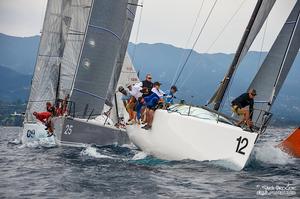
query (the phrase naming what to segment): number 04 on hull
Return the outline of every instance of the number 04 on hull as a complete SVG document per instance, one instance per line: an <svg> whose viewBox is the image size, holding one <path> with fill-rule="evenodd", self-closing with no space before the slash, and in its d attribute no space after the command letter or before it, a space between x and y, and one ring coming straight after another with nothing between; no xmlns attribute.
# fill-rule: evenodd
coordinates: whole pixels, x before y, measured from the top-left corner
<svg viewBox="0 0 300 199"><path fill-rule="evenodd" d="M178 160L189 159L201 161L224 161L232 170L242 170L245 166L250 155L253 149L259 133L245 131L241 128L231 124L224 118L206 110L198 107L192 107L181 105L176 111L156 110L153 125L151 130L143 130L139 125L128 126L127 130L129 137L134 144L144 151L159 158L170 160ZM188 112L190 114L184 114Z"/></svg>

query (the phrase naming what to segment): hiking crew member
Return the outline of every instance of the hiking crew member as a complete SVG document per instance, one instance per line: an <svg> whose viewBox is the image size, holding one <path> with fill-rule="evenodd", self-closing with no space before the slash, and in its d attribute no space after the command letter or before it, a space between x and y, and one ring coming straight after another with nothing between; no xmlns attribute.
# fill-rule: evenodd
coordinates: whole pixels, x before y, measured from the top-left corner
<svg viewBox="0 0 300 199"><path fill-rule="evenodd" d="M161 90L160 89L161 84L158 82L153 83L152 94L149 96L144 97L144 105L145 103L147 108L146 115L147 113L146 120L146 125L142 127L143 129L147 130L152 128L152 124L153 120L154 112L157 108L162 108L163 106L163 97L165 93Z"/></svg>
<svg viewBox="0 0 300 199"><path fill-rule="evenodd" d="M130 125L131 125L135 123L136 121L136 110L137 102L140 97L142 97L143 93L141 92L142 88L142 83L140 82L141 83L137 83L132 86L128 87L129 88L129 92L131 96L127 105L126 108L128 110L129 114L129 119L127 123L125 124Z"/></svg>
<svg viewBox="0 0 300 199"><path fill-rule="evenodd" d="M121 99L125 108L126 108L129 101L131 97L131 94L127 91L126 91L121 85L118 89L119 92L123 94L122 95ZM128 113L128 110L127 111Z"/></svg>
<svg viewBox="0 0 300 199"><path fill-rule="evenodd" d="M152 75L151 74L147 74L145 80L140 83L142 83L141 87L142 85L143 91L144 91L142 96L143 98L152 94L151 91L151 90L153 87L152 79ZM146 121L146 112L147 110L145 106L143 106L140 104L141 100L141 98L138 102L138 108L140 108L139 112L141 113L142 123L144 124Z"/></svg>
<svg viewBox="0 0 300 199"><path fill-rule="evenodd" d="M238 97L231 102L232 106L232 111L238 115L241 116L241 115L243 116L242 119L235 125L239 126L243 123L244 123L251 129L253 125L252 122L253 109L254 103L254 99L256 95L256 90L254 89L250 89L249 92L243 94ZM248 107L249 105L249 108L245 108Z"/></svg>
<svg viewBox="0 0 300 199"><path fill-rule="evenodd" d="M33 115L46 126L45 130L48 130L48 137L53 135L53 130L51 122L51 119L54 115L55 117L56 112L55 107L54 108L50 102L47 102L46 104L46 108L47 112L34 112Z"/></svg>
<svg viewBox="0 0 300 199"><path fill-rule="evenodd" d="M143 89L147 89L147 90L143 95L143 97L151 95L151 90L153 87L152 78L151 74L148 74L147 73L146 78L143 82L142 80L142 87Z"/></svg>
<svg viewBox="0 0 300 199"><path fill-rule="evenodd" d="M175 97L176 99L175 94L177 91L177 87L174 85L173 85L170 90L171 91L165 92L168 93L164 96L165 104L165 108L169 108L170 106L174 104L174 100L173 100Z"/></svg>

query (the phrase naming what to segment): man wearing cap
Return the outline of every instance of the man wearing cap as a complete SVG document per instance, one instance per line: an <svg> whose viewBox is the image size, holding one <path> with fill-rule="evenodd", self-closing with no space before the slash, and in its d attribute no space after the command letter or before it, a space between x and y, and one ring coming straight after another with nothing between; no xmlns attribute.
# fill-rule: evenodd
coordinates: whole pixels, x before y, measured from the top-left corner
<svg viewBox="0 0 300 199"><path fill-rule="evenodd" d="M240 116L243 115L243 116L242 120L237 123L236 125L239 126L243 123L247 123L245 124L251 129L253 124L252 123L253 108L254 104L254 99L256 95L256 90L254 89L250 89L248 92L241 95L235 99L231 102L232 106L232 111L238 115ZM248 107L249 105L249 108L245 108Z"/></svg>
<svg viewBox="0 0 300 199"><path fill-rule="evenodd" d="M127 91L123 88L125 87L120 86L118 89L119 92L123 94L122 95L121 99L123 103L125 108L126 108L127 105L131 97L131 96L130 92Z"/></svg>
<svg viewBox="0 0 300 199"><path fill-rule="evenodd" d="M143 95L143 97L151 95L151 90L153 87L152 78L151 74L147 74L146 77L146 79L145 80L140 83L142 83L142 87L143 89L147 89L147 93L146 91Z"/></svg>
<svg viewBox="0 0 300 199"><path fill-rule="evenodd" d="M161 106L162 108L163 106L163 96L166 94L161 90L160 89L161 83L157 82L153 83L152 94L148 96L144 97L144 102L147 108L146 115L147 113L146 120L146 125L142 127L143 129L147 130L152 128L153 117L154 115L154 111Z"/></svg>

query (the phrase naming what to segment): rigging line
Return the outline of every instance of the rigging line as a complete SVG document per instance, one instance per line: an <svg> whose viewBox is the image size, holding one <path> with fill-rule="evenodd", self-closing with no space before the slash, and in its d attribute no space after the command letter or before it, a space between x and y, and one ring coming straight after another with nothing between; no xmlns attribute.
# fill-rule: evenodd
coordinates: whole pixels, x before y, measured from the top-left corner
<svg viewBox="0 0 300 199"><path fill-rule="evenodd" d="M257 65L259 71L259 66L261 65L262 53L265 42L266 31L267 31L268 18L267 17L265 25L264 30L262 41L262 44L261 45L259 57Z"/></svg>
<svg viewBox="0 0 300 199"><path fill-rule="evenodd" d="M201 36L204 29L211 15L214 8L215 8L216 4L218 1L219 0L215 0L215 1L211 9L210 10L208 15L202 27L201 28L201 29L192 47L189 52L187 57L175 81L174 80L174 84L176 84L186 65L196 45L200 37Z"/></svg>
<svg viewBox="0 0 300 199"><path fill-rule="evenodd" d="M136 36L135 38L132 58L132 62L134 65L136 51L138 39L139 39L140 28L141 24L143 9L144 5L144 1L142 1L141 4L142 5L141 8L139 15L139 21L138 23ZM142 70L142 67L144 66L142 66L140 70Z"/></svg>
<svg viewBox="0 0 300 199"><path fill-rule="evenodd" d="M186 42L185 46L183 50L182 51L181 55L180 60L177 67L176 72L172 81L172 85L174 84L175 80L176 77L180 69L180 67L184 57L185 51L184 49L185 49L186 49L191 39L193 33L195 29L198 22L198 20L200 16L205 0L202 0L201 6L196 16L196 19L194 23L191 31Z"/></svg>
<svg viewBox="0 0 300 199"><path fill-rule="evenodd" d="M227 29L229 25L238 13L247 0L244 0L239 6L232 16L228 21L223 27L222 30L221 30L216 38L205 52L206 53L208 53L215 44L219 39L226 29Z"/></svg>
<svg viewBox="0 0 300 199"><path fill-rule="evenodd" d="M227 28L234 18L238 13L242 7L243 5L247 0L244 0L239 6L237 9L228 21L223 27L221 31L219 33L215 40L213 42L205 52L205 53L209 53L208 52L214 45L217 41ZM194 72L190 72L190 74L185 79L179 87L179 88L183 87L183 86L186 82L190 78L193 73ZM176 73L177 75L177 72Z"/></svg>

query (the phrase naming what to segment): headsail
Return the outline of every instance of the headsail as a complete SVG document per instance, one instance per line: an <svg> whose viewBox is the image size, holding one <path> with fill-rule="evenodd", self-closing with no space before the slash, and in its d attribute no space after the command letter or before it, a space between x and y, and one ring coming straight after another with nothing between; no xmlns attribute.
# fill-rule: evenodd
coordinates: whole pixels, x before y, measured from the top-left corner
<svg viewBox="0 0 300 199"><path fill-rule="evenodd" d="M139 79L136 72L128 53L126 53L120 75L118 82L118 87L121 86L125 88L127 84L131 84L132 85L139 82ZM128 115L123 103L121 99L122 95L120 92L117 92L113 104L116 106L112 110L110 117L113 121L117 122L119 118L124 118L124 116ZM118 111L117 109L118 106Z"/></svg>
<svg viewBox="0 0 300 199"><path fill-rule="evenodd" d="M59 98L64 99L67 94L70 94L75 73L84 39L84 36L87 24L91 6L92 0L72 0L71 2L70 11L71 15L70 16L70 26L67 33L67 39L63 56L62 62L60 79L59 86Z"/></svg>
<svg viewBox="0 0 300 199"><path fill-rule="evenodd" d="M284 82L297 54L299 50L300 44L300 27L299 23L300 7L300 1L297 1L293 9L280 32L272 47L255 77L250 86L249 89L252 88L256 89L258 94L255 100L262 103L256 104L255 108L268 112L273 104ZM260 114L261 112L255 109L253 116L253 121L263 125L264 121L264 114Z"/></svg>
<svg viewBox="0 0 300 199"><path fill-rule="evenodd" d="M249 22L247 26L238 48L235 54L235 56L226 75L221 83L219 87L211 99L210 98L209 104L214 103L214 110L218 110L225 94L228 86L234 73L242 60L247 53L249 49L260 30L268 16L276 0L258 0Z"/></svg>
<svg viewBox="0 0 300 199"><path fill-rule="evenodd" d="M81 53L80 59L75 76L70 100L75 104L75 116L83 118L88 115L100 115L107 98L108 89L110 84L112 74L117 63L122 42L121 40L124 30L127 13L127 5L128 1L120 0L94 0L92 6L86 32L86 35Z"/></svg>
<svg viewBox="0 0 300 199"><path fill-rule="evenodd" d="M32 114L35 111L41 111L45 110L45 105L46 101L54 102L56 97L57 86L58 80L60 60L63 53L64 47L64 43L65 33L63 29L67 28L63 22L63 13L66 8L67 4L67 0L49 0L47 5L41 38L39 48L34 74L32 79L31 88L29 99L27 106L25 118L25 122L30 122L34 121Z"/></svg>

